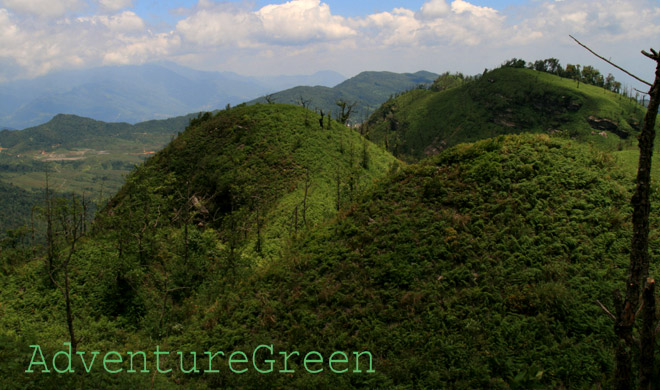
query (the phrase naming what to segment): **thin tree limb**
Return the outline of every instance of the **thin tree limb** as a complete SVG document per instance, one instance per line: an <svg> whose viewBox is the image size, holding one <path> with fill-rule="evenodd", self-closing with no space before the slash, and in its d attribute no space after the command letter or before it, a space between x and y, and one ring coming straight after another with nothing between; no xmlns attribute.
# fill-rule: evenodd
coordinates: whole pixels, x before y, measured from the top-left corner
<svg viewBox="0 0 660 390"><path fill-rule="evenodd" d="M652 84L638 77L621 67L615 64L603 57L596 53L591 49L579 41L571 35L568 36L574 40L574 41L594 55L602 60L606 62L630 76L643 83L649 86L652 86ZM654 59L658 57L658 53L653 50L650 50L655 54L655 58L649 54L643 51L642 53L648 57Z"/></svg>
<svg viewBox="0 0 660 390"><path fill-rule="evenodd" d="M598 300L596 300L596 302L600 307L612 320L616 321L616 317Z"/></svg>

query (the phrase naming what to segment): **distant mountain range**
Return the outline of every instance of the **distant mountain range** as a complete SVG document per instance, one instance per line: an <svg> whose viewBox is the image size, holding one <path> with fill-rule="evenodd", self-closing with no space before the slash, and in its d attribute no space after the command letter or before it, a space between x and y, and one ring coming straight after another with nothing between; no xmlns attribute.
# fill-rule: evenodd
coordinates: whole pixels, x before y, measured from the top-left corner
<svg viewBox="0 0 660 390"><path fill-rule="evenodd" d="M350 121L356 123L364 121L384 102L393 95L422 85L427 86L437 79L437 74L425 71L421 71L414 73L402 73L367 71L340 83L332 88L325 86L298 86L267 96L263 96L248 103L251 104L266 103L268 99L277 103L296 104L300 105L304 102L305 106L313 110L321 110L325 113L338 113L340 109L336 103L341 100L349 104L354 104L353 111Z"/></svg>
<svg viewBox="0 0 660 390"><path fill-rule="evenodd" d="M123 122L134 123L154 119L162 119L194 112L209 111L244 102L264 94L299 85L310 85L333 86L346 80L341 74L330 71L323 71L310 75L255 77L242 76L231 72L215 72L199 71L169 62L161 62L136 66L103 67L85 70L75 70L58 72L33 79L10 82L0 84L0 128L22 129L44 123L59 113L73 114L108 122Z"/></svg>

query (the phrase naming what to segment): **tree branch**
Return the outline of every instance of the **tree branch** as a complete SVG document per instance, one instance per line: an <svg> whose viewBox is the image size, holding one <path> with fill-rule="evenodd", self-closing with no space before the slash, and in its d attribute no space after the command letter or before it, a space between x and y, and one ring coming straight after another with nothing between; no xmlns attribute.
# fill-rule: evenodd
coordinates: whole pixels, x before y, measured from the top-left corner
<svg viewBox="0 0 660 390"><path fill-rule="evenodd" d="M571 35L568 36L574 40L574 41L587 50L597 57L606 62L630 76L643 83L649 86L652 86L652 84L638 77L621 67L615 64L591 50L590 48L583 44ZM641 52L648 57L656 60L659 54L652 49L651 50L654 56L644 51Z"/></svg>
<svg viewBox="0 0 660 390"><path fill-rule="evenodd" d="M596 300L596 302L600 307L612 320L616 321L616 317L598 300Z"/></svg>

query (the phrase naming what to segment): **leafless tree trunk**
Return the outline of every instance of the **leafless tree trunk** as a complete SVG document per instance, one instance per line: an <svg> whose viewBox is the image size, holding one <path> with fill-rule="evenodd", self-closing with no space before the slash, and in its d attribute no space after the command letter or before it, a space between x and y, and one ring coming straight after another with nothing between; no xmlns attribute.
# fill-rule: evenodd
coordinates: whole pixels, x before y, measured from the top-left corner
<svg viewBox="0 0 660 390"><path fill-rule="evenodd" d="M304 188L304 195L303 202L302 215L303 223L306 229L308 227L306 217L307 204L308 192L311 185L310 175L309 174L309 170L306 170L306 174Z"/></svg>
<svg viewBox="0 0 660 390"><path fill-rule="evenodd" d="M631 389L634 385L632 374L632 352L635 345L633 335L633 329L640 302L640 295L646 286L643 305L655 308L655 299L653 293L654 281L646 287L649 267L648 238L649 234L650 194L650 175L655 134L655 125L660 99L660 58L657 52L652 50L652 54L642 52L648 57L656 61L655 81L649 91L650 101L639 140L640 155L637 175L636 190L631 202L633 206L633 236L631 244L630 263L625 298L619 310L615 327L615 331L620 341L617 347L616 387L618 390ZM653 348L655 337L655 330L649 335L642 327L641 338L645 343L652 342L651 347L642 345L640 360L640 384L644 390L651 388L654 362Z"/></svg>
<svg viewBox="0 0 660 390"><path fill-rule="evenodd" d="M58 282L54 272L57 270L54 266L49 274L49 276L52 282L61 292L65 301L66 311L66 321L73 353L75 354L77 349L77 340L75 336L73 320L73 315L71 301L71 292L69 266L76 249L77 242L81 236L79 232L81 228L81 219L77 212L76 196L72 194L71 205L71 219L63 218L62 226L65 231L65 235L68 241L69 250L63 262L59 265L62 268L64 285Z"/></svg>
<svg viewBox="0 0 660 390"><path fill-rule="evenodd" d="M640 351L640 387L644 390L653 389L655 359L654 355L656 331L655 281L649 277L649 265L650 259L648 251L649 235L650 194L651 187L650 176L655 135L655 125L660 103L660 54L651 48L651 53L642 50L642 54L656 62L655 79L652 85L600 56L571 36L577 43L598 57L651 87L648 93L650 98L638 144L640 151L635 192L631 201L633 208L633 235L631 243L630 261L626 286L625 299L621 298L619 292L615 292L616 317L614 330L619 340L616 349L616 357L615 386L617 390L625 390L634 389L636 384L632 372L632 357L636 345L633 333L636 318L641 312L643 325L640 331L641 346Z"/></svg>

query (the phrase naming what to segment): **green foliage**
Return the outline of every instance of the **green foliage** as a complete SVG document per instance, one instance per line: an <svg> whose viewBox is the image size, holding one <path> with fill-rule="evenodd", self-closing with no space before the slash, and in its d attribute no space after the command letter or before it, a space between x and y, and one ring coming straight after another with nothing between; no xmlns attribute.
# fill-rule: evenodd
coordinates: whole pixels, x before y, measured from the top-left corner
<svg viewBox="0 0 660 390"><path fill-rule="evenodd" d="M326 356L335 351L369 351L374 355L374 374L305 373L300 360L291 362L297 374L233 374L225 368L216 374L107 374L103 370L67 375L24 374L31 356L30 344L40 344L48 356L61 349L67 337L63 295L49 283L44 257L20 249L26 230L16 229L2 241L0 256L0 381L16 388L92 387L115 388L355 388L589 388L610 385L614 337L611 321L594 302L598 300L612 308L612 291L623 281L630 237L629 202L632 180L610 153L558 135L509 135L452 147L421 163L400 168L395 158L335 120L322 127L301 107L271 104L236 107L214 114L201 114L170 144L129 175L123 188L98 215L91 234L80 241L70 261L71 301L80 351L153 351L156 345L172 351L197 351L200 368L208 364L203 351L250 351L261 344L273 344L275 351L318 351ZM484 79L438 92L418 89L388 102L382 109L390 126L401 126L398 107L443 93L464 96ZM590 104L583 94L566 94L568 100ZM526 79L508 68L495 75ZM651 257L660 256L660 246L651 242ZM658 218L652 217L652 236L657 238ZM388 138L404 154L402 139ZM532 92L522 91L519 98L527 100ZM541 97L555 96L540 88Z"/></svg>
<svg viewBox="0 0 660 390"><path fill-rule="evenodd" d="M134 186L138 186L167 201L161 206L151 206L151 213L160 212L161 218L180 224L183 207L190 208L194 211L189 223L217 228L232 248L240 246L251 247L259 257L276 257L283 243L290 238L294 231L302 230L303 207L308 228L334 215L331 205L338 171L341 176L340 191L347 200L356 198L359 190L369 185L372 180L384 175L395 159L380 150L367 151L368 147L355 132L332 121L328 122L331 129L322 129L307 124L306 116L313 113L299 107L277 104L235 108L213 115L204 115L194 121L188 129L163 150L127 178L128 184L110 204L112 210L145 203L144 199L129 199L136 194ZM308 197L304 199L303 181L308 171L311 179ZM363 154L361 165L359 156L360 148Z"/></svg>
<svg viewBox="0 0 660 390"><path fill-rule="evenodd" d="M375 376L323 376L318 382L330 387L504 388L586 388L607 383L612 367L613 325L594 302L599 300L612 307L611 293L622 278L629 240L629 177L615 167L615 160L604 153L548 136L509 136L453 148L423 164L412 166L381 183L334 223L317 229L297 243L281 258L250 277L235 295L215 294L211 306L228 310L200 313L197 321L211 327L199 343L200 332L181 336L200 349L217 344L243 350L275 339L277 350L369 350L377 357ZM294 377L276 376L268 379L271 386L305 387L312 378L303 375ZM262 379L256 374L237 378L228 373L218 383L254 386Z"/></svg>

